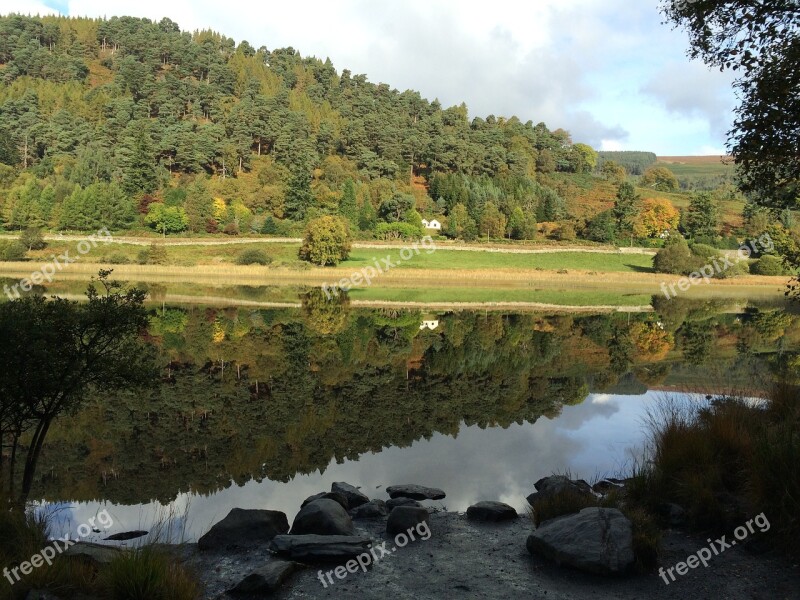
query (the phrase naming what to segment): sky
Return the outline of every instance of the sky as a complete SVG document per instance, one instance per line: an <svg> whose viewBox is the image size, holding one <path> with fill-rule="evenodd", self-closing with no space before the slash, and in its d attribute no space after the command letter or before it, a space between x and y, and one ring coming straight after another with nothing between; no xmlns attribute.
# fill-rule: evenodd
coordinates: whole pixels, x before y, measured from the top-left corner
<svg viewBox="0 0 800 600"><path fill-rule="evenodd" d="M292 46L303 54L330 59L339 72L344 69L400 90L414 89L430 100L438 99L444 107L466 103L471 116L513 116L569 131L574 141L588 143L597 149L651 151L661 156L723 154L736 100L732 88L732 76L687 59L687 34L662 23L657 0L483 0L346 0L274 2L199 0L114 0L0 0L0 12L100 17L130 15L159 20L166 15L186 30L213 29L237 40L271 49Z"/></svg>

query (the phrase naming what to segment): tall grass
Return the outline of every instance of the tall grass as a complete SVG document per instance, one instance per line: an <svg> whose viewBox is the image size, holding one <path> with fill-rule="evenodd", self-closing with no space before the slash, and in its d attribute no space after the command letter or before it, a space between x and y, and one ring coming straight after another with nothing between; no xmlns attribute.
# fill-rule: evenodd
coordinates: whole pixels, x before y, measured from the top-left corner
<svg viewBox="0 0 800 600"><path fill-rule="evenodd" d="M764 513L771 524L769 536L776 547L798 553L800 529L800 387L782 383L774 387L763 404L735 396L718 397L701 404L664 400L649 417L647 426L651 436L649 462L637 473L627 490L635 502L650 511L657 512L669 501L685 508L690 525L699 529L726 532L745 523L748 518Z"/></svg>

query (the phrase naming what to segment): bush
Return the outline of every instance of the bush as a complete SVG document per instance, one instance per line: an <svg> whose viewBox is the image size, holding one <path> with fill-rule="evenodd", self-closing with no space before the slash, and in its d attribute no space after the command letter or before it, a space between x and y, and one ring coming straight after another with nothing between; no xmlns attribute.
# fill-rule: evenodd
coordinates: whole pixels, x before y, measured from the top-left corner
<svg viewBox="0 0 800 600"><path fill-rule="evenodd" d="M695 255L693 254L685 240L680 239L659 250L653 260L653 265L656 272L661 273L687 275L696 269L703 266Z"/></svg>
<svg viewBox="0 0 800 600"><path fill-rule="evenodd" d="M167 252L165 247L157 244L151 244L149 248L140 252L137 256L137 261L139 264L162 265L167 263Z"/></svg>
<svg viewBox="0 0 800 600"><path fill-rule="evenodd" d="M784 264L781 258L773 255L765 255L750 266L750 272L755 275L772 276L777 276L790 275L791 273Z"/></svg>
<svg viewBox="0 0 800 600"><path fill-rule="evenodd" d="M231 236L239 235L240 231L237 223L233 222L226 225L223 230L223 233L227 235L233 235Z"/></svg>
<svg viewBox="0 0 800 600"><path fill-rule="evenodd" d="M302 247L299 252L299 259L321 266L334 266L348 257L351 247L351 240L348 221L340 217L324 216L310 221L307 226Z"/></svg>
<svg viewBox="0 0 800 600"><path fill-rule="evenodd" d="M388 240L399 240L397 239L409 240L420 239L424 233L422 229L411 224L402 222L396 222L392 223L379 223L375 228L375 235L377 239Z"/></svg>
<svg viewBox="0 0 800 600"><path fill-rule="evenodd" d="M27 248L18 242L16 241L12 241L0 240L0 260L7 261L20 261L25 259Z"/></svg>
<svg viewBox="0 0 800 600"><path fill-rule="evenodd" d="M577 237L574 225L570 222L562 222L559 227L557 231L556 236L557 240L561 241L570 242L575 241Z"/></svg>
<svg viewBox="0 0 800 600"><path fill-rule="evenodd" d="M262 249L249 249L242 252L236 259L236 263L240 265L251 265L255 264L262 265L269 265L272 261L271 257L266 254Z"/></svg>
<svg viewBox="0 0 800 600"><path fill-rule="evenodd" d="M584 236L588 239L596 242L605 243L610 243L615 239L616 233L616 223L612 211L608 210L600 213L590 220L584 231Z"/></svg>
<svg viewBox="0 0 800 600"><path fill-rule="evenodd" d="M121 253L114 253L104 261L110 264L116 264L118 265L127 264L131 263L127 256Z"/></svg>
<svg viewBox="0 0 800 600"><path fill-rule="evenodd" d="M40 250L46 248L47 244L44 239L40 230L36 228L27 228L21 235L19 242L21 245L29 250Z"/></svg>

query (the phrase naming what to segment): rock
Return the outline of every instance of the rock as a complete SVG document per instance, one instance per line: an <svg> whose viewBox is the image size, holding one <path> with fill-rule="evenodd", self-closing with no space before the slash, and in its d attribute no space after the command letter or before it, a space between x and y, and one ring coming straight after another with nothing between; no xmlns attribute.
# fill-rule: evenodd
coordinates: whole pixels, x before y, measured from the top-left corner
<svg viewBox="0 0 800 600"><path fill-rule="evenodd" d="M259 568L248 575L243 579L233 588L228 593L233 595L246 594L259 594L264 595L273 593L277 591L285 580L302 566L295 562L276 559L268 562L266 566Z"/></svg>
<svg viewBox="0 0 800 600"><path fill-rule="evenodd" d="M401 533L406 533L420 524L428 522L429 516L427 509L421 507L401 506L392 510L387 521L386 531L388 535L393 537Z"/></svg>
<svg viewBox="0 0 800 600"><path fill-rule="evenodd" d="M591 488L588 483L582 480L574 481L564 476L550 476L539 480L534 485L537 491L529 495L527 498L528 503L532 506L537 499L545 498L564 493L574 493L580 495L593 495Z"/></svg>
<svg viewBox="0 0 800 600"><path fill-rule="evenodd" d="M360 536L318 535L277 535L271 542L269 547L272 552L291 559L304 562L327 561L341 561L353 558L367 551L371 543L371 538Z"/></svg>
<svg viewBox="0 0 800 600"><path fill-rule="evenodd" d="M527 547L530 553L538 553L560 564L565 564L587 572L604 575L624 573L634 562L632 524L619 510L595 507L588 507L576 514L559 517L542 523L528 538Z"/></svg>
<svg viewBox="0 0 800 600"><path fill-rule="evenodd" d="M86 542L77 542L64 550L61 554L67 557L88 562L96 566L100 566L108 564L121 555L121 550L115 547ZM63 548L64 544L62 541L58 546Z"/></svg>
<svg viewBox="0 0 800 600"><path fill-rule="evenodd" d="M206 534L199 538L198 543L199 550L224 549L238 547L245 547L270 541L274 536L287 533L289 529L287 517L283 512L277 511L233 508L223 520L215 524Z"/></svg>
<svg viewBox="0 0 800 600"><path fill-rule="evenodd" d="M599 481L592 486L592 491L601 495L605 495L612 491L622 489L624 486L609 479L604 479Z"/></svg>
<svg viewBox="0 0 800 600"><path fill-rule="evenodd" d="M352 509L367 503L369 502L369 498L355 487L345 482L334 482L331 487L331 492L340 494L344 496L348 503L348 508Z"/></svg>
<svg viewBox="0 0 800 600"><path fill-rule="evenodd" d="M516 519L518 515L515 509L507 504L493 501L482 501L469 507L466 513L468 518L479 521L490 522L496 522Z"/></svg>
<svg viewBox="0 0 800 600"><path fill-rule="evenodd" d="M340 504L332 500L324 498L313 501L302 508L295 518L291 530L292 535L315 534L320 535L354 535L352 519Z"/></svg>
<svg viewBox="0 0 800 600"><path fill-rule="evenodd" d="M391 498L402 497L410 498L416 500L438 500L446 497L445 492L439 489L412 484L405 484L401 485L387 486L386 490Z"/></svg>
<svg viewBox="0 0 800 600"><path fill-rule="evenodd" d="M330 492L321 492L305 499L301 505L301 509L311 502L321 499L328 499L336 501L338 503L347 511L350 507L347 498L340 493Z"/></svg>
<svg viewBox="0 0 800 600"><path fill-rule="evenodd" d="M389 512L386 503L377 499L361 505L349 511L349 513L353 519L357 519L378 518L386 516ZM415 501L410 501L413 502L417 504Z"/></svg>
<svg viewBox="0 0 800 600"><path fill-rule="evenodd" d="M400 506L404 506L421 507L422 505L418 502L410 498L402 497L398 497L390 499L386 503L387 509L391 512L395 508Z"/></svg>
<svg viewBox="0 0 800 600"><path fill-rule="evenodd" d="M686 521L686 512L684 508L679 505L672 503L664 503L659 506L659 514L664 517L669 525L673 527L678 527L684 525Z"/></svg>
<svg viewBox="0 0 800 600"><path fill-rule="evenodd" d="M121 532L104 538L104 541L124 541L138 538L147 535L148 533L147 531L143 531L137 530L138 531Z"/></svg>

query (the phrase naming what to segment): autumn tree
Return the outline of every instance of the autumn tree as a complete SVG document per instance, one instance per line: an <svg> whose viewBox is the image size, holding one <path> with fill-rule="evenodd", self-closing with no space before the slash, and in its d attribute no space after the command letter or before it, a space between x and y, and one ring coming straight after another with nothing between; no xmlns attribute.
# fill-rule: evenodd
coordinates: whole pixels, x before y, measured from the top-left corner
<svg viewBox="0 0 800 600"><path fill-rule="evenodd" d="M643 173L640 180L640 186L651 188L657 191L664 192L674 192L679 190L680 186L678 181L674 174L669 169L662 167L652 166Z"/></svg>
<svg viewBox="0 0 800 600"><path fill-rule="evenodd" d="M634 217L633 226L633 231L635 236L641 238L652 238L677 229L680 218L680 213L668 200L662 199L646 199L642 202L641 211Z"/></svg>
<svg viewBox="0 0 800 600"><path fill-rule="evenodd" d="M300 259L321 266L334 266L348 258L351 247L351 239L348 221L340 217L325 216L309 221L305 231L304 240L299 252Z"/></svg>

